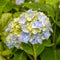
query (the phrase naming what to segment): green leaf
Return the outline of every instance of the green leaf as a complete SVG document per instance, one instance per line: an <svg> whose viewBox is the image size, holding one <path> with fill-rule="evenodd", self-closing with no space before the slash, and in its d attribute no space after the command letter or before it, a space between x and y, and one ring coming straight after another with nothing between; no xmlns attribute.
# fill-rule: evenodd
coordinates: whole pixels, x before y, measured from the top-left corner
<svg viewBox="0 0 60 60"><path fill-rule="evenodd" d="M24 53L21 53L19 59L20 60L26 60L26 57Z"/></svg>
<svg viewBox="0 0 60 60"><path fill-rule="evenodd" d="M51 6L42 4L36 3L25 3L24 6L26 6L26 7L34 10L38 10L47 12L50 17L51 15L52 19L55 15L54 10Z"/></svg>
<svg viewBox="0 0 60 60"><path fill-rule="evenodd" d="M13 14L13 18L14 16L15 18L19 16L21 13L22 12L17 12Z"/></svg>
<svg viewBox="0 0 60 60"><path fill-rule="evenodd" d="M41 44L37 44L35 45L34 46L35 51L36 55L36 56L40 55L43 51L45 47L44 46L43 44L39 45Z"/></svg>
<svg viewBox="0 0 60 60"><path fill-rule="evenodd" d="M23 50L28 54L33 55L33 45L29 44L22 43L21 46L22 51ZM42 53L42 52L44 49L44 45L42 44L43 45L37 44L35 45L34 46L34 47L36 55L37 56Z"/></svg>
<svg viewBox="0 0 60 60"><path fill-rule="evenodd" d="M26 52L27 53L31 55L33 55L33 53L32 46L29 44L22 43L20 46L20 48Z"/></svg>
<svg viewBox="0 0 60 60"><path fill-rule="evenodd" d="M49 4L54 5L60 1L58 0L51 0L53 1L49 0L46 0L46 3Z"/></svg>
<svg viewBox="0 0 60 60"><path fill-rule="evenodd" d="M1 30L5 30L5 29L8 24L12 19L12 14L10 13L6 13L2 14L2 16L0 20L0 26Z"/></svg>
<svg viewBox="0 0 60 60"><path fill-rule="evenodd" d="M58 21L56 22L57 26L59 26L60 28L60 21Z"/></svg>
<svg viewBox="0 0 60 60"><path fill-rule="evenodd" d="M60 43L60 35L59 35L56 41L56 45L59 45Z"/></svg>
<svg viewBox="0 0 60 60"><path fill-rule="evenodd" d="M60 60L60 49L57 49L56 52L57 60Z"/></svg>
<svg viewBox="0 0 60 60"><path fill-rule="evenodd" d="M55 44L51 43L51 40L49 38L48 40L44 40L43 42L44 46L49 47L53 46Z"/></svg>
<svg viewBox="0 0 60 60"><path fill-rule="evenodd" d="M4 51L3 50L1 54L3 55L1 56L8 56L12 54L11 50L5 50Z"/></svg>
<svg viewBox="0 0 60 60"><path fill-rule="evenodd" d="M7 4L9 0L3 0L5 1L1 0L0 1L0 15L2 13L5 6Z"/></svg>
<svg viewBox="0 0 60 60"><path fill-rule="evenodd" d="M40 56L41 58L41 60L55 60L56 56L55 58L55 53L53 48L46 48Z"/></svg>
<svg viewBox="0 0 60 60"><path fill-rule="evenodd" d="M11 9L12 11L13 5L11 2L8 2L5 6L3 10L3 12L9 12Z"/></svg>
<svg viewBox="0 0 60 60"><path fill-rule="evenodd" d="M16 55L18 54L14 55L14 56L13 60L26 60L26 57L24 53L19 54L21 55Z"/></svg>
<svg viewBox="0 0 60 60"><path fill-rule="evenodd" d="M0 51L4 50L3 49L3 45L1 41L0 43Z"/></svg>

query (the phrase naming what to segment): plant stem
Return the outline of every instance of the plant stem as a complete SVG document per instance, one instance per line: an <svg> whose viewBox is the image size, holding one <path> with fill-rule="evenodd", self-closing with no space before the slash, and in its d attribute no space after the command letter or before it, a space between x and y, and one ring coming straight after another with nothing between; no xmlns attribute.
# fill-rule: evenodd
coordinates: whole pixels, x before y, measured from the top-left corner
<svg viewBox="0 0 60 60"><path fill-rule="evenodd" d="M33 56L34 60L38 60L37 59L35 48L33 44Z"/></svg>
<svg viewBox="0 0 60 60"><path fill-rule="evenodd" d="M54 29L53 39L54 47L53 46L55 55L55 60L57 60L56 55L56 27L57 27L55 23ZM55 22L58 20L58 9L57 11L58 8L56 6L56 13Z"/></svg>
<svg viewBox="0 0 60 60"><path fill-rule="evenodd" d="M28 53L27 56L32 60L33 60L33 59Z"/></svg>

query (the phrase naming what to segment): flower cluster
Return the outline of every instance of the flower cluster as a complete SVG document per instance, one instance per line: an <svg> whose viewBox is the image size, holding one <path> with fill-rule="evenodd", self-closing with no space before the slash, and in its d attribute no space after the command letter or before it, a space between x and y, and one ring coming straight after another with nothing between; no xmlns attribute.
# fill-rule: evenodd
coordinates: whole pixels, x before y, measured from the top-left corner
<svg viewBox="0 0 60 60"><path fill-rule="evenodd" d="M24 3L25 0L16 0L16 5L20 5Z"/></svg>
<svg viewBox="0 0 60 60"><path fill-rule="evenodd" d="M16 5L20 5L24 3L26 1L24 0L15 0L16 4ZM34 2L39 2L39 0L34 0ZM30 2L31 2L31 1L30 0Z"/></svg>
<svg viewBox="0 0 60 60"><path fill-rule="evenodd" d="M11 48L14 47L19 47L19 44L22 42L26 43L30 42L31 44L35 44L40 43L41 45L43 40L47 40L50 36L51 34L49 33L53 31L52 30L50 22L48 17L42 12L35 11L29 10L27 11L22 13L18 18L14 18L13 21L10 22L7 29L6 28L6 32L8 32L8 36L6 38L6 45Z"/></svg>

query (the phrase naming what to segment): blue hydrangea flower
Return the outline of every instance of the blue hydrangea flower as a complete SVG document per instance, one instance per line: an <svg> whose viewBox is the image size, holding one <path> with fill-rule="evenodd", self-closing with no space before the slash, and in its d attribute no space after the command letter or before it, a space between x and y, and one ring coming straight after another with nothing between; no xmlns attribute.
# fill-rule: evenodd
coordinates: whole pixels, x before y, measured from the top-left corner
<svg viewBox="0 0 60 60"><path fill-rule="evenodd" d="M51 35L49 31L44 31L42 34L42 36L46 39L48 39L50 36Z"/></svg>
<svg viewBox="0 0 60 60"><path fill-rule="evenodd" d="M18 49L20 42L19 37L18 37L15 35L11 34L7 36L6 41L6 45L10 48L17 47Z"/></svg>
<svg viewBox="0 0 60 60"><path fill-rule="evenodd" d="M25 24L25 23L27 19L25 18L20 18L19 21L20 26L21 24Z"/></svg>
<svg viewBox="0 0 60 60"><path fill-rule="evenodd" d="M16 5L22 5L20 4L24 3L25 0L16 0Z"/></svg>
<svg viewBox="0 0 60 60"><path fill-rule="evenodd" d="M22 13L22 15L21 13L19 17L14 19L10 24L9 22L8 29L7 27L6 31L8 34L7 38L6 39L6 45L10 48L17 47L18 48L21 42L27 43L30 42L31 44L35 44L39 43L42 44L43 42L43 40L48 40L51 34L49 33L54 31L52 30L51 25L49 18L42 12L34 11L31 9L27 11Z"/></svg>
<svg viewBox="0 0 60 60"><path fill-rule="evenodd" d="M8 27L5 31L7 32L11 32L11 24L9 22Z"/></svg>
<svg viewBox="0 0 60 60"><path fill-rule="evenodd" d="M10 42L6 41L6 46L10 48L13 48L14 47L12 42Z"/></svg>
<svg viewBox="0 0 60 60"><path fill-rule="evenodd" d="M28 43L28 42L30 38L30 33L28 33L22 32L20 35L20 40L23 42Z"/></svg>
<svg viewBox="0 0 60 60"><path fill-rule="evenodd" d="M40 36L40 34L36 33L38 34L33 35L30 40L30 43L35 44L39 43L42 44L42 40Z"/></svg>
<svg viewBox="0 0 60 60"><path fill-rule="evenodd" d="M41 22L37 20L35 21L33 21L32 26L32 28L37 28L42 29L43 27L42 22Z"/></svg>

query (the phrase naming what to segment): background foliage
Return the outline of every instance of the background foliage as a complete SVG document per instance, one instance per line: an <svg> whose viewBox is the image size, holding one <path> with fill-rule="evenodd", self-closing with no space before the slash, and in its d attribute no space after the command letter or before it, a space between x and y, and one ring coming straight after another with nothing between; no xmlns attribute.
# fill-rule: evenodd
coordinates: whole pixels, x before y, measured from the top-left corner
<svg viewBox="0 0 60 60"><path fill-rule="evenodd" d="M37 59L38 60L60 60L60 7L59 9L60 0L39 0L39 2L35 2L32 0L25 0L25 2L24 3L20 5L16 5L15 0L0 0L0 60L33 60L34 55ZM14 48L10 49L5 45L6 41L6 39L5 41L6 35L5 30L8 24L14 17L18 17L21 13L29 9L30 9L41 11L43 12L49 17L52 24L53 31L52 35L47 41L43 41L43 44L41 45L38 44L34 45L34 47L29 43L27 44L23 43L21 44L19 49ZM31 3L29 2L32 1Z"/></svg>

